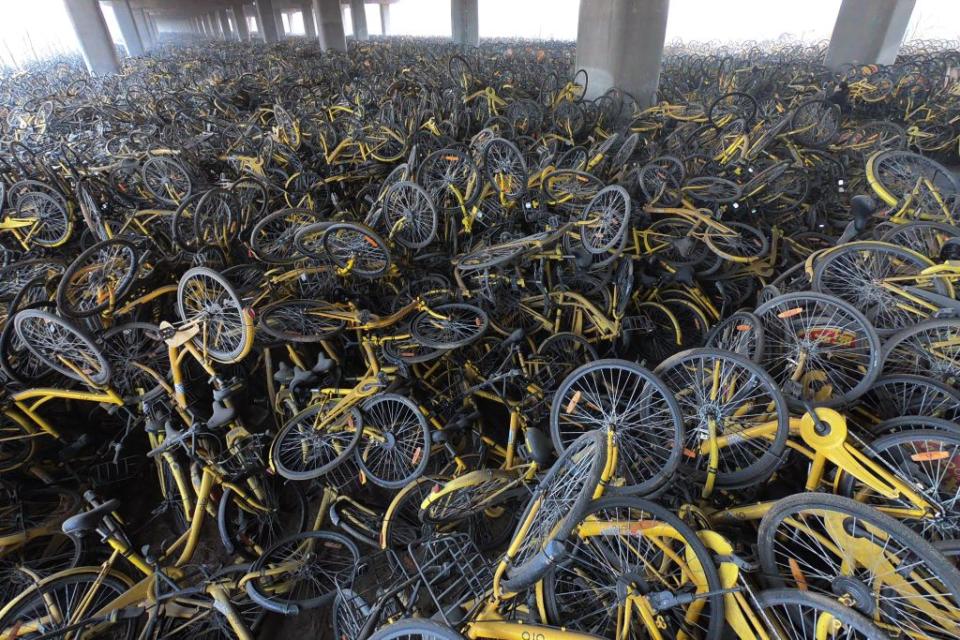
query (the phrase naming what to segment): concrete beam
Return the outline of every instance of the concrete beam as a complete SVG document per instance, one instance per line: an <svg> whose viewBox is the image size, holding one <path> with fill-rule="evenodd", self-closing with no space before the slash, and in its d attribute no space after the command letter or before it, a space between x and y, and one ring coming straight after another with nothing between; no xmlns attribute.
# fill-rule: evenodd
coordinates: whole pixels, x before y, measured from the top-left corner
<svg viewBox="0 0 960 640"><path fill-rule="evenodd" d="M843 0L837 17L824 65L835 70L847 64L874 64L889 65L895 62L915 5L915 0Z"/></svg>
<svg viewBox="0 0 960 640"><path fill-rule="evenodd" d="M128 0L114 0L111 4L129 56L138 56L144 54L144 45L137 27L135 19Z"/></svg>
<svg viewBox="0 0 960 640"><path fill-rule="evenodd" d="M331 49L342 52L347 51L341 6L339 0L313 0L313 7L319 29L318 38L323 50Z"/></svg>
<svg viewBox="0 0 960 640"><path fill-rule="evenodd" d="M369 39L366 21L365 9L363 0L350 0L351 19L353 27L353 35L356 40L364 41Z"/></svg>
<svg viewBox="0 0 960 640"><path fill-rule="evenodd" d="M479 23L478 0L451 0L451 14L452 36L454 43L464 46L475 47L479 45Z"/></svg>
<svg viewBox="0 0 960 640"><path fill-rule="evenodd" d="M267 43L272 43L276 42L282 38L282 23L278 24L274 4L274 0L257 0L256 4L257 8L258 21L258 25L264 39Z"/></svg>
<svg viewBox="0 0 960 640"><path fill-rule="evenodd" d="M233 17L237 27L239 40L242 41L249 41L250 37L243 2L238 1L233 3L232 8Z"/></svg>
<svg viewBox="0 0 960 640"><path fill-rule="evenodd" d="M388 35L390 30L390 4L387 2L380 2L381 31L384 36Z"/></svg>
<svg viewBox="0 0 960 640"><path fill-rule="evenodd" d="M89 72L94 75L118 74L120 67L113 41L101 11L98 0L72 0L64 3L68 16L73 27L80 45L83 57Z"/></svg>
<svg viewBox="0 0 960 640"><path fill-rule="evenodd" d="M654 103L658 86L667 19L669 11L669 0L581 0L579 10L577 48L577 67L585 69L588 75L587 98L598 97L614 86L630 93L644 108Z"/></svg>

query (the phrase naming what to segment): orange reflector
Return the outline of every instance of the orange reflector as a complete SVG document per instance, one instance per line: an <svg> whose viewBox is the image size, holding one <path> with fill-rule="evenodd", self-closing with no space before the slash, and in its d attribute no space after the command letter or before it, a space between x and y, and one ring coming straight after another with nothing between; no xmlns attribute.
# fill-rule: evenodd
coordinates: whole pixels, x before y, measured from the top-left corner
<svg viewBox="0 0 960 640"><path fill-rule="evenodd" d="M941 460L949 457L949 452L940 450L938 451L933 451L921 452L911 455L911 460L918 462Z"/></svg>
<svg viewBox="0 0 960 640"><path fill-rule="evenodd" d="M797 307L792 309L784 311L778 314L778 318L784 319L792 317L798 315L803 312L803 307Z"/></svg>
<svg viewBox="0 0 960 640"><path fill-rule="evenodd" d="M582 392L578 389L571 398L566 407L566 412L571 413L574 411L582 396Z"/></svg>

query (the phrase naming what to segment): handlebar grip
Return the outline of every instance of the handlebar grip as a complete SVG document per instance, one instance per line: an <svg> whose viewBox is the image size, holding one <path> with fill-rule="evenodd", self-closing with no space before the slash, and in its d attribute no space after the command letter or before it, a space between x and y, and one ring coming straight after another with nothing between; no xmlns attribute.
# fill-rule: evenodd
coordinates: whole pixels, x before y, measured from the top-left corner
<svg viewBox="0 0 960 640"><path fill-rule="evenodd" d="M270 599L264 596L253 586L252 582L247 582L245 586L245 590L247 594L254 602L265 610L283 615L294 616L299 614L300 610L299 606L291 603L277 602Z"/></svg>
<svg viewBox="0 0 960 640"><path fill-rule="evenodd" d="M528 561L515 569L509 569L506 576L501 580L500 587L503 592L512 593L517 593L537 582L553 565L563 559L568 552L567 544L556 539L547 544L545 548Z"/></svg>

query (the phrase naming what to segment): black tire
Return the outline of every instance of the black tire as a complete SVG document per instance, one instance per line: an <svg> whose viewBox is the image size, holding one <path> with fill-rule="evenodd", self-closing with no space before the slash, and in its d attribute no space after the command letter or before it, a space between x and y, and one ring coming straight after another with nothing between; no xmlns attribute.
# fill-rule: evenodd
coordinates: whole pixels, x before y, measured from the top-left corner
<svg viewBox="0 0 960 640"><path fill-rule="evenodd" d="M312 424L316 416L330 406L323 404L314 404L304 409L294 416L280 429L272 443L270 456L273 466L281 476L290 480L310 480L326 474L335 469L351 456L360 439L362 419L358 411L353 410L336 420L345 422L349 417L356 423L353 429L340 429L336 438L336 447L332 446L329 434L317 433ZM302 460L303 464L295 466L291 463L297 462L297 454L292 457L286 452L295 451L298 455L305 447L314 458L310 460ZM332 449L333 455L325 452Z"/></svg>
<svg viewBox="0 0 960 640"><path fill-rule="evenodd" d="M403 619L379 630L371 636L368 640L464 640L463 636L446 626L423 619Z"/></svg>
<svg viewBox="0 0 960 640"><path fill-rule="evenodd" d="M88 317L106 310L111 304L116 305L120 302L136 281L140 257L136 247L132 242L121 238L116 238L95 244L80 254L67 268L59 282L56 294L56 302L59 311L68 316L76 318ZM71 286L76 277L89 278L97 276L88 263L89 258L97 258L105 261L115 259L122 255L125 263L124 273L116 284L111 296L105 297L102 302L96 301L96 295L93 302L84 303L83 298L76 293L83 295L84 291L74 292Z"/></svg>
<svg viewBox="0 0 960 640"><path fill-rule="evenodd" d="M361 443L354 449L356 461L367 478L375 484L388 489L400 489L423 474L429 461L431 444L430 431L426 418L417 405L407 397L393 393L382 393L366 400L360 409L364 427L372 426L384 440L363 435Z"/></svg>
<svg viewBox="0 0 960 640"><path fill-rule="evenodd" d="M345 587L352 583L354 573L361 557L360 549L347 537L338 533L327 531L309 531L281 539L265 550L249 569L251 573L268 570L272 563L286 563L298 556L304 563L292 571L258 577L246 583L247 594L257 602L278 608L293 606L302 609L315 609L331 603L336 595L338 586ZM274 581L283 588L278 593L272 593L268 587ZM319 545L319 549L310 552Z"/></svg>
<svg viewBox="0 0 960 640"><path fill-rule="evenodd" d="M728 435L729 447L721 447L716 473L716 486L727 488L742 488L767 479L780 464L789 433L789 412L787 403L777 384L763 368L745 357L728 351L701 348L680 352L661 363L654 372L675 395L684 420L684 449L695 453L681 457L681 468L700 483L707 479L708 456L697 454L708 427L704 424L708 415L718 420L717 436ZM777 426L772 438L766 437L735 439L738 431L775 421ZM707 397L715 374L724 397L729 394L728 402Z"/></svg>
<svg viewBox="0 0 960 640"><path fill-rule="evenodd" d="M59 317L51 313L36 309L26 309L19 312L13 319L18 336L32 353L47 366L74 380L85 382L84 377L58 359L69 357L71 364L81 371L93 384L104 385L109 381L111 374L111 367L101 349L87 332ZM41 333L51 339L40 342Z"/></svg>
<svg viewBox="0 0 960 640"><path fill-rule="evenodd" d="M611 517L601 515L605 510L628 509L628 520L641 522L636 516L646 515L659 526L665 524L675 530L682 542L672 537L648 543L652 558L643 553L641 548L647 537L638 530L636 543L620 546L615 542L605 546L602 541L606 534L588 540L578 536L571 536L568 556L550 570L543 579L543 599L548 623L603 637L613 637L616 633L618 592L623 587L621 579L627 575L640 576L646 585L654 586L645 570L658 575L677 558L684 558L684 563L677 563L675 570L685 574L682 579L691 580L687 570L693 571L693 558L697 560L702 570L702 579L709 595L702 598L704 608L699 610L698 618L709 617L707 625L694 625L685 619L684 612L690 607L690 603L658 612L667 622L670 630L665 630L664 637L719 638L724 624L724 607L720 579L713 557L692 528L672 512L650 501L634 497L608 497L593 501L588 507L584 517L608 521ZM564 594L564 575L571 577L570 593ZM681 586L675 583L669 589L691 591L689 582ZM584 590L588 591L592 597L583 599ZM668 581L671 573L662 577Z"/></svg>
<svg viewBox="0 0 960 640"><path fill-rule="evenodd" d="M606 359L586 364L573 371L560 385L553 398L550 414L550 431L554 446L562 454L579 433L601 427L607 414L601 397L590 397L589 389L600 389L604 384L590 381L591 377L606 373L634 389L640 389L641 398L622 407L617 400L617 418L611 426L617 432L618 459L617 476L624 479L624 485L609 490L631 495L642 495L654 492L671 477L680 465L683 437L682 413L671 390L652 372L630 361ZM623 422L624 415L637 417L636 424L625 426ZM585 404L596 408L589 413L573 414L578 409L582 409Z"/></svg>
<svg viewBox="0 0 960 640"><path fill-rule="evenodd" d="M484 335L489 325L489 319L485 311L475 306L458 303L449 303L432 308L434 313L442 315L460 315L463 319L440 320L427 311L422 311L410 320L410 333L414 340L428 348L448 350L464 346L472 343Z"/></svg>
<svg viewBox="0 0 960 640"><path fill-rule="evenodd" d="M306 498L298 485L292 482L279 480L274 476L262 475L259 480L267 500L268 513L255 513L239 504L237 495L230 486L224 490L218 507L217 524L221 540L229 555L237 554L249 560L257 559L256 547L267 548L281 538L301 533L306 525L307 511Z"/></svg>
<svg viewBox="0 0 960 640"><path fill-rule="evenodd" d="M818 614L824 613L829 614L834 624L839 624L840 629L831 629L833 637L857 638L855 640L889 640L889 636L866 617L852 608L843 605L834 598L797 589L770 589L758 593L755 598L755 603L766 619L776 622L777 626L772 631L783 640L809 640L810 631L817 627ZM804 609L809 610L810 614L805 614Z"/></svg>
<svg viewBox="0 0 960 640"><path fill-rule="evenodd" d="M850 304L835 297L813 292L787 293L772 299L759 306L755 313L763 322L766 346L762 364L780 385L787 400L796 408L802 408L804 401L817 399L819 406L832 407L843 406L857 399L873 385L880 373L881 357L880 339L870 322ZM807 343L823 354L812 360L808 354L802 378L812 371L823 375L812 375L810 385L818 384L823 385L817 389L800 382L791 380L801 359L801 349L808 350ZM838 362L847 368L831 378L829 367ZM825 399L814 394L823 387L830 383L830 397Z"/></svg>
<svg viewBox="0 0 960 640"><path fill-rule="evenodd" d="M192 339L199 350L205 350L212 358L222 363L234 363L249 345L253 328L244 316L247 312L241 299L229 281L218 272L206 267L194 267L185 272L180 278L177 291L177 309L182 322L189 322L201 314L206 314L208 318L219 322L214 327L206 320L201 323L202 331ZM212 291L215 295L212 299L205 296L202 300L191 296L191 281L205 279L220 289ZM212 338L229 334L233 338L222 345L216 344ZM230 330L224 331L225 325Z"/></svg>
<svg viewBox="0 0 960 640"><path fill-rule="evenodd" d="M905 633L942 640L956 637L955 620L958 607L956 594L960 594L960 571L919 535L901 523L869 506L844 497L820 493L800 493L778 501L763 518L758 531L758 557L764 574L772 585L778 587L797 587L799 574L805 588L813 592L836 596L838 590L855 598L855 607L881 622L902 629ZM948 607L953 610L944 616L949 619L948 628L937 628L936 622L923 613L924 602L910 602L919 596L893 596L877 604L875 594L885 594L889 586L881 580L886 575L901 575L895 568L902 565L908 568L914 592L932 597L939 612ZM825 512L831 523L827 547L839 550L846 555L842 569L835 557L825 553L823 526L819 518L814 522L815 511ZM875 539L874 550L858 563L847 546L864 540ZM793 542L801 554L794 554L786 545ZM810 533L800 534L799 523ZM790 529L781 530L785 522Z"/></svg>

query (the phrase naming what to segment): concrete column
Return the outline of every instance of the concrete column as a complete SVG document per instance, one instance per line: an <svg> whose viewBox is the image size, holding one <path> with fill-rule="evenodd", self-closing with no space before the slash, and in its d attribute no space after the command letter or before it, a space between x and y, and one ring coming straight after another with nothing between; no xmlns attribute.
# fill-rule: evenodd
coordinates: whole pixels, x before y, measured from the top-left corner
<svg viewBox="0 0 960 640"><path fill-rule="evenodd" d="M381 2L380 7L381 31L384 36L388 35L390 30L390 4L387 2Z"/></svg>
<svg viewBox="0 0 960 640"><path fill-rule="evenodd" d="M353 28L353 35L356 40L363 41L368 40L368 32L366 20L364 4L363 0L350 0L351 17Z"/></svg>
<svg viewBox="0 0 960 640"><path fill-rule="evenodd" d="M843 0L837 17L824 65L835 70L849 63L890 65L895 62L915 5L915 0Z"/></svg>
<svg viewBox="0 0 960 640"><path fill-rule="evenodd" d="M233 17L237 27L238 35L240 41L249 41L250 36L245 14L243 2L234 2L232 7Z"/></svg>
<svg viewBox="0 0 960 640"><path fill-rule="evenodd" d="M80 45L83 57L89 72L95 75L115 74L119 72L119 63L113 42L100 8L98 0L69 0L64 4Z"/></svg>
<svg viewBox="0 0 960 640"><path fill-rule="evenodd" d="M588 74L587 98L595 98L615 86L629 93L644 107L651 105L656 99L669 5L669 0L581 0L579 10L576 67L585 69Z"/></svg>
<svg viewBox="0 0 960 640"><path fill-rule="evenodd" d="M283 40L287 37L287 32L285 27L283 23L283 10L280 8L275 8L274 11L275 22L277 30L278 38L279 40Z"/></svg>
<svg viewBox="0 0 960 640"><path fill-rule="evenodd" d="M475 47L479 45L479 23L478 0L451 0L452 37L455 44Z"/></svg>
<svg viewBox="0 0 960 640"><path fill-rule="evenodd" d="M304 24L306 38L313 39L317 38L317 31L314 16L312 0L303 0L300 4L301 12Z"/></svg>
<svg viewBox="0 0 960 640"><path fill-rule="evenodd" d="M143 54L144 50L144 46L142 41L128 0L113 0L112 5L127 51L130 56L138 56Z"/></svg>
<svg viewBox="0 0 960 640"><path fill-rule="evenodd" d="M274 5L274 0L257 0L257 5L258 25L264 39L267 43L272 43L277 42L280 38L278 28L282 30L282 22L278 26Z"/></svg>
<svg viewBox="0 0 960 640"><path fill-rule="evenodd" d="M207 14L215 38L220 39L225 39L225 35L222 29L220 24L219 17L216 11L212 11Z"/></svg>
<svg viewBox="0 0 960 640"><path fill-rule="evenodd" d="M156 42L159 38L159 30L157 26L156 20L151 13L145 11L145 16L148 28L151 34L152 39Z"/></svg>
<svg viewBox="0 0 960 640"><path fill-rule="evenodd" d="M317 22L319 29L319 40L322 48L343 52L347 51L342 11L339 0L313 0L314 12L317 17Z"/></svg>
<svg viewBox="0 0 960 640"><path fill-rule="evenodd" d="M236 35L231 28L226 9L219 9L216 14L222 31L226 40L235 40L237 39Z"/></svg>

